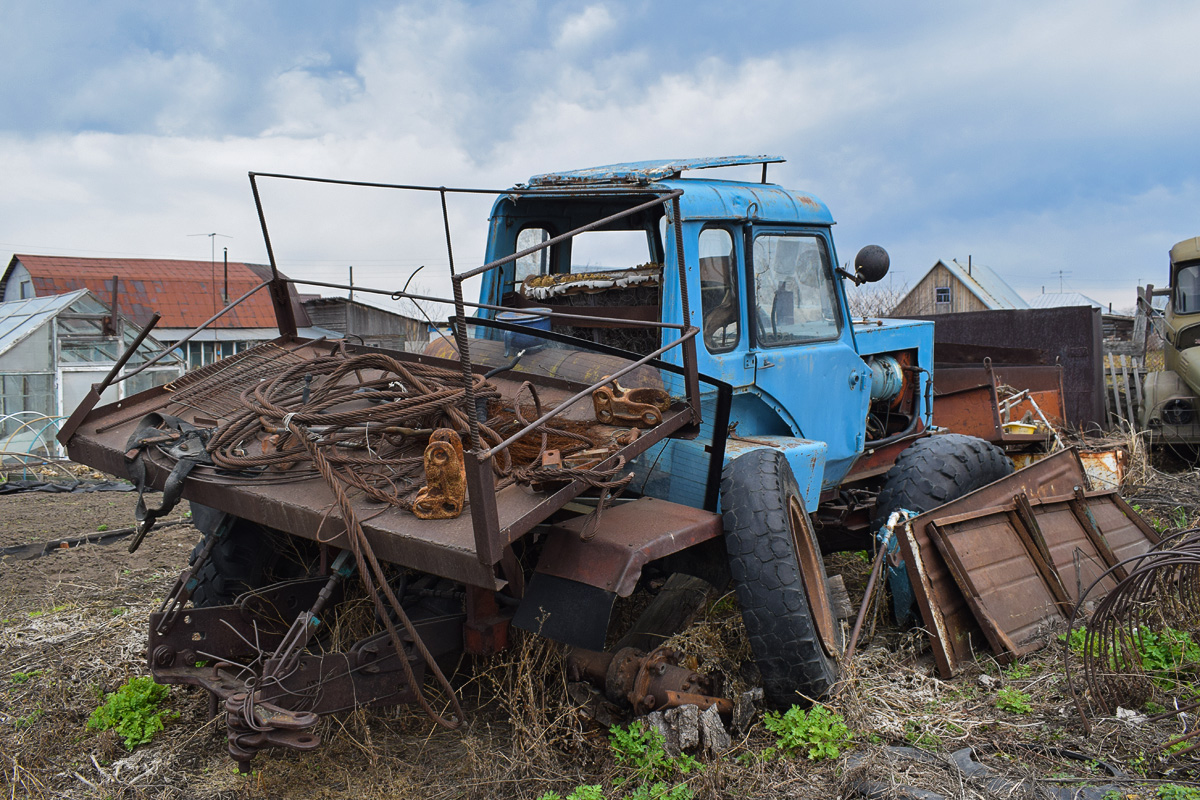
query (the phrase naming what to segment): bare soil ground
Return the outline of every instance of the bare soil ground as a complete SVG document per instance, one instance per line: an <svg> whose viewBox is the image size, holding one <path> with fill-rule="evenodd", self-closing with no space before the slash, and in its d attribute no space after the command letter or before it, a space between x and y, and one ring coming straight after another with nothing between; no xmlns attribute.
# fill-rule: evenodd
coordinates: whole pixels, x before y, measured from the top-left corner
<svg viewBox="0 0 1200 800"><path fill-rule="evenodd" d="M564 796L580 784L601 784L605 797L625 797L636 787L614 788L612 779L629 771L615 759L607 732L570 701L558 646L529 637L495 660L463 665L457 685L471 722L458 732L439 728L413 707L362 710L322 720L319 731L325 742L317 752L264 751L255 759L253 774L238 775L226 753L223 723L208 719L206 694L174 686L168 706L178 714L152 742L128 753L114 733L90 731L84 724L106 694L146 670L143 653L147 620L186 562L199 533L188 524L152 532L135 555L127 553L126 540L59 551L31 561L0 557L0 795L15 798L346 798L379 797L462 798L537 798L551 790ZM892 630L884 623L860 654L829 708L844 715L855 739L839 758L823 762L763 756L776 739L758 723L721 758L701 760L700 768L681 778L696 798L848 797L863 779L876 783L881 796L901 796L895 786L915 786L950 797L1034 797L1045 791L1112 783L1121 797L1158 797L1162 787L1195 781L1196 762L1160 753L1159 746L1182 731L1183 722L1133 723L1100 717L1085 737L1063 676L1061 647L1054 646L1004 669L987 654L951 682L938 679L920 633ZM134 494L79 494L0 496L0 546L44 541L132 524ZM725 597L713 603L682 641L710 665L746 652L735 604ZM1038 781L1004 788L965 775L951 763L950 753L972 747L976 758L1012 781ZM836 556L830 568L846 572L853 602L859 603L866 566L852 553ZM1001 689L1021 693L1029 708L1000 707ZM1190 505L1171 519L1195 522L1197 509ZM1172 492L1159 486L1160 504Z"/></svg>

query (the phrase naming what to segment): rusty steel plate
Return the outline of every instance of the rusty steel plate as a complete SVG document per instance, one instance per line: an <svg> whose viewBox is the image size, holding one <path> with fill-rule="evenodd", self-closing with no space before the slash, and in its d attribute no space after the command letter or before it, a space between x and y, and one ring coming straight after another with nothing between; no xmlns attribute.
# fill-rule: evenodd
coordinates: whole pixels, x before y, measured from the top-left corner
<svg viewBox="0 0 1200 800"><path fill-rule="evenodd" d="M623 596L632 594L645 564L723 534L721 515L655 498L645 497L605 509L597 522L592 515L584 515L554 526L548 536L536 571L585 584Z"/></svg>
<svg viewBox="0 0 1200 800"><path fill-rule="evenodd" d="M987 644L962 594L932 541L927 525L933 520L1010 503L1015 495L1023 493L1031 497L1070 495L1078 487L1086 486L1086 478L1074 450L1064 450L936 509L916 517L900 530L899 543L922 617L928 631L940 674L950 678L957 670L960 662L971 659L975 650Z"/></svg>
<svg viewBox="0 0 1200 800"><path fill-rule="evenodd" d="M1022 655L1037 648L1036 639L1050 624L1065 617L1056 588L1042 577L1036 548L1030 548L1018 527L1010 518L1011 506L991 510L982 516L935 521L928 528L932 541L943 558L970 611L980 625L989 645L996 653Z"/></svg>
<svg viewBox="0 0 1200 800"><path fill-rule="evenodd" d="M1069 614L1084 589L1122 559L1148 551L1159 538L1113 491L1086 492L1082 468L1073 451L1063 451L964 497L913 519L901 535L901 545L941 675L949 677L983 644L989 645L1003 660L1040 648L1046 624ZM1118 572L1098 585L1096 597L1108 592L1123 575Z"/></svg>

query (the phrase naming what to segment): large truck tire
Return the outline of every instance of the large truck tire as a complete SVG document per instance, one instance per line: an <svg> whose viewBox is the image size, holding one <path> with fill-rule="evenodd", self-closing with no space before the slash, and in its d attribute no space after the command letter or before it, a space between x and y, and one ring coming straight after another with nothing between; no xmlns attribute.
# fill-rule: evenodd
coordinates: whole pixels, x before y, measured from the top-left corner
<svg viewBox="0 0 1200 800"><path fill-rule="evenodd" d="M1013 473L1013 464L1003 451L988 442L976 437L960 434L944 434L921 439L903 451L887 474L878 498L872 524L874 531L886 524L891 513L901 508L921 514Z"/></svg>
<svg viewBox="0 0 1200 800"><path fill-rule="evenodd" d="M316 555L310 543L264 527L244 519L235 518L226 534L214 546L208 558L194 576L196 583L191 599L196 607L206 607L231 604L242 593L281 581L302 577L308 573L307 564L315 562ZM193 523L205 536L194 548L188 563L194 565L209 538L214 536L225 514L192 502L191 506Z"/></svg>
<svg viewBox="0 0 1200 800"><path fill-rule="evenodd" d="M721 498L726 545L730 568L752 651L762 677L765 700L772 706L784 708L820 698L830 690L839 676L836 655L841 649L840 630L833 619L827 592L824 564L795 478L785 456L777 450L764 449L748 452L727 464L722 473Z"/></svg>

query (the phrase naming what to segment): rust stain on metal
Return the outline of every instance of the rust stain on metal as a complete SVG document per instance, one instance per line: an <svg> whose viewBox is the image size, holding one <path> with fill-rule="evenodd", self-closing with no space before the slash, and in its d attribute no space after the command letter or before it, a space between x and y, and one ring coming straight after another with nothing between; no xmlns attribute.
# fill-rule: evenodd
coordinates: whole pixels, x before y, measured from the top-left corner
<svg viewBox="0 0 1200 800"><path fill-rule="evenodd" d="M1115 489L1122 485L1128 465L1129 457L1127 451L1120 449L1092 453L1080 453L1081 460L1093 488L1100 489Z"/></svg>
<svg viewBox="0 0 1200 800"><path fill-rule="evenodd" d="M710 677L682 666L677 652L661 646L648 654L633 648L623 648L614 653L572 649L567 660L568 675L575 680L587 680L602 688L610 701L632 709L639 715L650 711L690 704L699 706L702 710L715 705L722 715L732 714L733 704L729 699L712 695L713 682Z"/></svg>
<svg viewBox="0 0 1200 800"><path fill-rule="evenodd" d="M721 517L714 513L654 498L646 497L605 510L594 526L594 533L587 541L580 538L591 517L577 517L551 529L537 567L538 572L576 581L624 596L631 594L646 563L723 534Z"/></svg>

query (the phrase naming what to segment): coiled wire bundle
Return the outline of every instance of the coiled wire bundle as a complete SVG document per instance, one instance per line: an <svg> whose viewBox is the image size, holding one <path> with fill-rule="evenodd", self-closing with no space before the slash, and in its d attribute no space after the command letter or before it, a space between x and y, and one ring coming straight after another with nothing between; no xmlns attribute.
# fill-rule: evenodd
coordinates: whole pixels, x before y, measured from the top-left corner
<svg viewBox="0 0 1200 800"><path fill-rule="evenodd" d="M1103 573L1082 596L1071 625L1064 650L1066 673L1075 702L1086 725L1087 717L1072 668L1071 650L1079 653L1082 660L1082 679L1091 698L1105 713L1113 713L1119 705L1135 709L1153 699L1172 709L1158 718L1189 712L1200 706L1191 685L1200 679L1200 529L1193 528L1168 536L1144 554L1126 559ZM1093 613L1085 621L1081 612L1088 606L1088 596L1108 578L1113 579L1125 574L1108 594L1096 601ZM1200 734L1200 728L1182 736L1176 743Z"/></svg>

